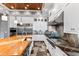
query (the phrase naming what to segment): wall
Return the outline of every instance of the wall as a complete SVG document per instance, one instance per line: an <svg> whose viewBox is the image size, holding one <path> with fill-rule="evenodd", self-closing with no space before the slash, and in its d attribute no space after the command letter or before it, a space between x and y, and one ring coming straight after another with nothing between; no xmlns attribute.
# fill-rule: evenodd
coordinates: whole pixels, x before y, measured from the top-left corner
<svg viewBox="0 0 79 59"><path fill-rule="evenodd" d="M0 36L1 34L1 16L0 18Z"/></svg>
<svg viewBox="0 0 79 59"><path fill-rule="evenodd" d="M75 47L79 47L79 36L78 38L79 30L79 3L72 3L68 5L64 10L64 33L68 33L66 35L68 36L67 39L69 41L70 45L74 46Z"/></svg>
<svg viewBox="0 0 79 59"><path fill-rule="evenodd" d="M67 33L75 34L79 34L79 3L72 3L68 5L64 10L64 32Z"/></svg>
<svg viewBox="0 0 79 59"><path fill-rule="evenodd" d="M4 37L3 38L10 36L9 35L9 24L8 23L10 22L6 21L2 21L0 18L0 35Z"/></svg>
<svg viewBox="0 0 79 59"><path fill-rule="evenodd" d="M5 13L5 14L9 14L9 11L5 8L2 6L0 6L0 35L4 35L2 36L7 37L9 36L9 21L5 22L7 21L2 21L1 19L1 15Z"/></svg>
<svg viewBox="0 0 79 59"><path fill-rule="evenodd" d="M33 30L40 31L38 30L42 30L44 33L46 29L47 31L47 22L43 22L45 21L41 22L43 21L37 21L33 23Z"/></svg>
<svg viewBox="0 0 79 59"><path fill-rule="evenodd" d="M54 8L50 9L49 13L50 13L49 21L54 21L55 19L56 18L61 14L62 10L65 6L66 5L68 4L66 3L55 3L54 6Z"/></svg>

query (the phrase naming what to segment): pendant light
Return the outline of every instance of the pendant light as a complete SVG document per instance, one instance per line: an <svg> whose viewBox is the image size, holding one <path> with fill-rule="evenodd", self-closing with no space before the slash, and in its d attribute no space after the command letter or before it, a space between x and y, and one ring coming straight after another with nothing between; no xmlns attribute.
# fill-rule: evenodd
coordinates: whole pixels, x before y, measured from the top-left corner
<svg viewBox="0 0 79 59"><path fill-rule="evenodd" d="M17 21L17 17L15 15L15 18L14 23L17 24L18 22Z"/></svg>
<svg viewBox="0 0 79 59"><path fill-rule="evenodd" d="M22 16L20 20L20 25L23 25L22 20Z"/></svg>

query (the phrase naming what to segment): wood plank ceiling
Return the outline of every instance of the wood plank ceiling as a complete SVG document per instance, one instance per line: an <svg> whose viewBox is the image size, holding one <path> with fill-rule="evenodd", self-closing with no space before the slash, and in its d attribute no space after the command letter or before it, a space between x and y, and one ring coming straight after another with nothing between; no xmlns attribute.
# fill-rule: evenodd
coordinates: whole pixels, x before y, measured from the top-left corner
<svg viewBox="0 0 79 59"><path fill-rule="evenodd" d="M12 9L21 10L41 10L42 8L42 3L3 3L6 7L9 7L7 8L14 10Z"/></svg>

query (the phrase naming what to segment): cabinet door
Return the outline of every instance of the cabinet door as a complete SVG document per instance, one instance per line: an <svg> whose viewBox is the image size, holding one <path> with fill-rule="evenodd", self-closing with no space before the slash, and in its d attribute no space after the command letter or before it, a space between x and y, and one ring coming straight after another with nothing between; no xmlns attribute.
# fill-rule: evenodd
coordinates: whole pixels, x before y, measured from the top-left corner
<svg viewBox="0 0 79 59"><path fill-rule="evenodd" d="M1 21L1 30L2 34L0 34L4 36L4 38L9 36L9 32L8 21Z"/></svg>
<svg viewBox="0 0 79 59"><path fill-rule="evenodd" d="M76 3L72 3L68 5L64 10L64 31L65 33L69 33L78 34L79 32L79 4L78 3L74 4Z"/></svg>
<svg viewBox="0 0 79 59"><path fill-rule="evenodd" d="M19 23L22 21L21 16L17 16L16 19L18 22Z"/></svg>
<svg viewBox="0 0 79 59"><path fill-rule="evenodd" d="M15 16L9 16L9 21L11 29L12 28L16 28L17 26L18 25L14 23L15 18L16 20Z"/></svg>

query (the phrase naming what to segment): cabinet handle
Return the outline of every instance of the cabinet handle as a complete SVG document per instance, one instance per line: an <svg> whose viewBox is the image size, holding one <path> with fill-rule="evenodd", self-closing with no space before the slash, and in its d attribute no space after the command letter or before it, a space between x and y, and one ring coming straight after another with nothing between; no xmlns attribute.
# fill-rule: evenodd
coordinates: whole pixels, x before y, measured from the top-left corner
<svg viewBox="0 0 79 59"><path fill-rule="evenodd" d="M71 30L75 30L75 28L71 28Z"/></svg>

